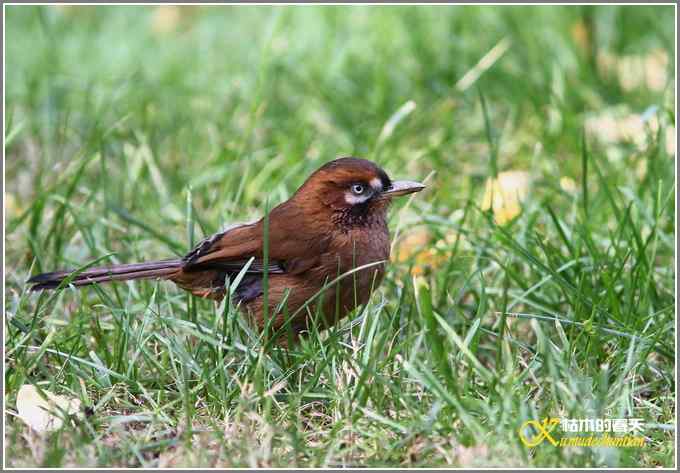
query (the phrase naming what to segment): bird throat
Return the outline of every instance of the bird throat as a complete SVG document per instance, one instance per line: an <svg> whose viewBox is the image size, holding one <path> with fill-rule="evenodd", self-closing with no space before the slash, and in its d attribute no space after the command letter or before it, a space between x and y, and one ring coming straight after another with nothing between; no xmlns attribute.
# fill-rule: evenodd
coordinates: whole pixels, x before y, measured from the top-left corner
<svg viewBox="0 0 680 473"><path fill-rule="evenodd" d="M335 210L332 218L334 223L340 227L343 231L348 231L360 227L369 228L382 227L386 226L386 216L387 206L383 205L375 205L377 203L370 201L353 205L349 207Z"/></svg>

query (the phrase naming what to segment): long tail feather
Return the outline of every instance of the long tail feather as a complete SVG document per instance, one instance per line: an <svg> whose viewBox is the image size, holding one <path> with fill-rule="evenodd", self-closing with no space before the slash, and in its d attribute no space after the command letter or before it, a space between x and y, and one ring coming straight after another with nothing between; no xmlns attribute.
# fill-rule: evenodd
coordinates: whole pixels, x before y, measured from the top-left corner
<svg viewBox="0 0 680 473"><path fill-rule="evenodd" d="M116 265L117 266L89 268L76 276L70 283L76 286L80 286L109 281L119 281L150 278L165 278L177 272L182 267L182 260L167 260L151 262ZM27 281L31 286L32 291L57 288L63 281L73 273L73 270L63 270L65 271L50 272L37 275Z"/></svg>

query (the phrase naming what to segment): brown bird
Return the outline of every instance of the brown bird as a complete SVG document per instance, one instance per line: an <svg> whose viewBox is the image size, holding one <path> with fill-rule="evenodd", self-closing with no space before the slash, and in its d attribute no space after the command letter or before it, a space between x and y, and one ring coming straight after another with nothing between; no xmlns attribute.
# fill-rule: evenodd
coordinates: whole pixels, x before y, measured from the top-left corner
<svg viewBox="0 0 680 473"><path fill-rule="evenodd" d="M267 225L264 218L252 223L235 225L202 241L183 258L87 269L75 275L72 270L40 274L31 278L32 290L53 289L63 286L66 278L71 285L80 286L109 281L158 278L172 281L197 296L220 300L226 295L227 281L232 281L247 267L239 284L233 292L233 298L261 331L267 326L273 330L284 329L295 338L308 327L309 318L320 310L322 327L329 327L355 308L367 302L371 293L381 282L390 252L390 244L386 213L393 197L420 191L426 186L413 181L392 181L380 167L368 160L348 157L330 161L311 175L289 200L278 205L269 212ZM267 253L265 258L265 233L268 237Z"/></svg>

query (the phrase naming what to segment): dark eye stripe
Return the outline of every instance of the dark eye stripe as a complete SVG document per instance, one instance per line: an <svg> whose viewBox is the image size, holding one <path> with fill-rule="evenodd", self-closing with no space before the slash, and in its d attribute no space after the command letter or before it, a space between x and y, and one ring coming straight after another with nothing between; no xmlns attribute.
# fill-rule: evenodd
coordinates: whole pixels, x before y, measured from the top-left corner
<svg viewBox="0 0 680 473"><path fill-rule="evenodd" d="M381 169L380 168L377 172L380 179L383 185L383 189L389 189L392 185L392 183L390 179L386 173Z"/></svg>

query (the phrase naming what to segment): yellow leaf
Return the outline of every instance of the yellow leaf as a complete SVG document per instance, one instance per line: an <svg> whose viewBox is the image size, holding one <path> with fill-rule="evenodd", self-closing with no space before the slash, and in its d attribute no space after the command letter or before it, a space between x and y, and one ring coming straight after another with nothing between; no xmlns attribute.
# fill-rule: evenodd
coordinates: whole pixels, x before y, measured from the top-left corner
<svg viewBox="0 0 680 473"><path fill-rule="evenodd" d="M652 91L661 92L666 88L669 82L669 69L670 60L668 53L662 49L652 49L643 54L618 55L605 50L599 51L596 59L598 70L601 76L607 79L616 79L624 91L629 91L640 88L646 88Z"/></svg>
<svg viewBox="0 0 680 473"><path fill-rule="evenodd" d="M585 53L589 53L591 44L591 31L582 20L579 20L573 24L571 30L571 35L574 41L579 48Z"/></svg>
<svg viewBox="0 0 680 473"><path fill-rule="evenodd" d="M662 123L657 112L646 118L644 114L631 113L627 108L618 107L607 109L597 114L592 114L586 117L585 126L588 136L593 136L602 143L608 145L629 142L642 149L649 145L649 140L656 135ZM675 140L676 130L674 125L666 125L665 130L665 150L672 158L675 154Z"/></svg>
<svg viewBox="0 0 680 473"><path fill-rule="evenodd" d="M676 131L675 126L668 126L666 129L666 136L665 138L666 144L665 148L667 153L672 157L676 155Z"/></svg>
<svg viewBox="0 0 680 473"><path fill-rule="evenodd" d="M152 22L152 30L158 34L165 34L173 32L177 29L181 19L181 12L179 6L169 5L164 6L158 6L153 13Z"/></svg>
<svg viewBox="0 0 680 473"><path fill-rule="evenodd" d="M501 224L505 223L517 216L521 210L521 202L526 198L529 189L530 177L528 172L524 171L509 171L498 174L496 179L487 179L485 187L485 191L482 202L482 209L486 210L491 209L497 222Z"/></svg>
<svg viewBox="0 0 680 473"><path fill-rule="evenodd" d="M418 229L407 234L400 239L397 249L397 261L402 262L406 261L420 252L429 245L431 238L430 232L427 229L423 228L422 229Z"/></svg>
<svg viewBox="0 0 680 473"><path fill-rule="evenodd" d="M560 183L560 187L565 191L570 193L574 193L577 189L577 187L576 183L572 178L565 176L561 177L559 183Z"/></svg>
<svg viewBox="0 0 680 473"><path fill-rule="evenodd" d="M413 261L412 274L418 276L425 274L426 270L431 270L440 267L449 260L450 254L450 249L461 236L452 231L447 233L445 237L435 242L430 232L425 228L420 228L415 230L401 238L396 248L396 261L403 262Z"/></svg>
<svg viewBox="0 0 680 473"><path fill-rule="evenodd" d="M9 193L5 193L5 208L7 212L10 216L16 216L20 214L23 208L19 205L15 194Z"/></svg>
<svg viewBox="0 0 680 473"><path fill-rule="evenodd" d="M63 413L71 415L76 414L80 409L80 400L57 395L43 389L47 399L43 398L38 391L35 386L28 384L22 386L17 395L16 405L18 413L18 417L21 419L34 430L38 432L45 432L59 429L63 424Z"/></svg>

